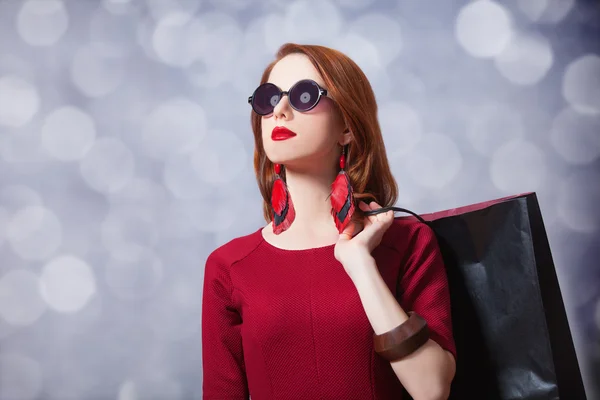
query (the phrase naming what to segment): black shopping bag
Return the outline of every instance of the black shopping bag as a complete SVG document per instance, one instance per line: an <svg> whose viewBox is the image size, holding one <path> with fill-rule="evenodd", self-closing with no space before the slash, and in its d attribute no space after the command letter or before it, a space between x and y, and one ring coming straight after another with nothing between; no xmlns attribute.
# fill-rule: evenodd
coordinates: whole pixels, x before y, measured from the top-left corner
<svg viewBox="0 0 600 400"><path fill-rule="evenodd" d="M422 216L435 231L446 265L451 295L453 328L457 349L457 373L452 386L450 399L566 399L573 400L586 398L574 347L543 221L536 195L530 193Z"/></svg>

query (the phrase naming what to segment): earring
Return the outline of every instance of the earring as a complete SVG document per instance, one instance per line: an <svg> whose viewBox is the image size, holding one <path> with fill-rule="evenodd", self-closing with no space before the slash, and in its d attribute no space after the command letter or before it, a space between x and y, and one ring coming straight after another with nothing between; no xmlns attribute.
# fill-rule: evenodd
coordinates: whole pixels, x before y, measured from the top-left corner
<svg viewBox="0 0 600 400"><path fill-rule="evenodd" d="M275 179L273 183L271 198L273 229L274 234L278 235L290 227L295 218L295 212L291 198L285 182L280 176L281 168L280 164L274 164L275 175Z"/></svg>
<svg viewBox="0 0 600 400"><path fill-rule="evenodd" d="M355 209L353 191L348 175L344 172L346 157L347 145L342 147L342 153L340 157L340 171L332 184L332 191L330 196L332 207L331 213L334 218L335 224L340 234L343 231L350 221Z"/></svg>

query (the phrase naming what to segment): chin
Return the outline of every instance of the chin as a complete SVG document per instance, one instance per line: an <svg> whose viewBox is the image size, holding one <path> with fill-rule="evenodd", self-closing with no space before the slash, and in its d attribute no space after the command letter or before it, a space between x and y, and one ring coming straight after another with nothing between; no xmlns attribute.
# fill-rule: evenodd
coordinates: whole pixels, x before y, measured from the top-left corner
<svg viewBox="0 0 600 400"><path fill-rule="evenodd" d="M285 164L288 162L292 161L298 157L298 150L297 146L289 146L288 143L282 142L278 142L274 143L268 143L270 144L264 147L267 158L274 163Z"/></svg>

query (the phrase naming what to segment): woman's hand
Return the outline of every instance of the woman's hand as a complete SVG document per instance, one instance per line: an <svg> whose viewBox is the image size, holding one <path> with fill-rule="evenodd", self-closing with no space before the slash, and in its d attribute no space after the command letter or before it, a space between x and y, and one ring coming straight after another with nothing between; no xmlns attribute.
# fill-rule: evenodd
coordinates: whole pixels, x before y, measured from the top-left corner
<svg viewBox="0 0 600 400"><path fill-rule="evenodd" d="M344 267L346 271L352 277L355 273L360 271L361 266L370 265L366 261L371 257L371 253L380 243L384 234L391 225L394 219L394 212L390 210L386 212L370 216L366 216L361 224L352 221L341 234L336 244L334 252L335 257ZM368 205L361 201L357 205L364 211L375 210L382 207L375 202L372 202Z"/></svg>

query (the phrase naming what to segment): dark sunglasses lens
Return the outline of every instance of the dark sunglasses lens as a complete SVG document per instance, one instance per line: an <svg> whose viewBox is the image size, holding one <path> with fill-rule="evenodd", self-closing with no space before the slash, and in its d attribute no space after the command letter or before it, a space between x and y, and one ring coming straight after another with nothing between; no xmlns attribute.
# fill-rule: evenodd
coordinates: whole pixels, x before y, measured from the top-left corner
<svg viewBox="0 0 600 400"><path fill-rule="evenodd" d="M280 92L276 85L270 84L263 84L257 88L253 96L252 106L254 110L257 114L264 115L270 114L278 103L280 99Z"/></svg>
<svg viewBox="0 0 600 400"><path fill-rule="evenodd" d="M300 111L305 111L310 109L315 106L319 98L319 88L315 81L308 80L304 80L297 83L291 90L289 94L289 98L290 104Z"/></svg>

